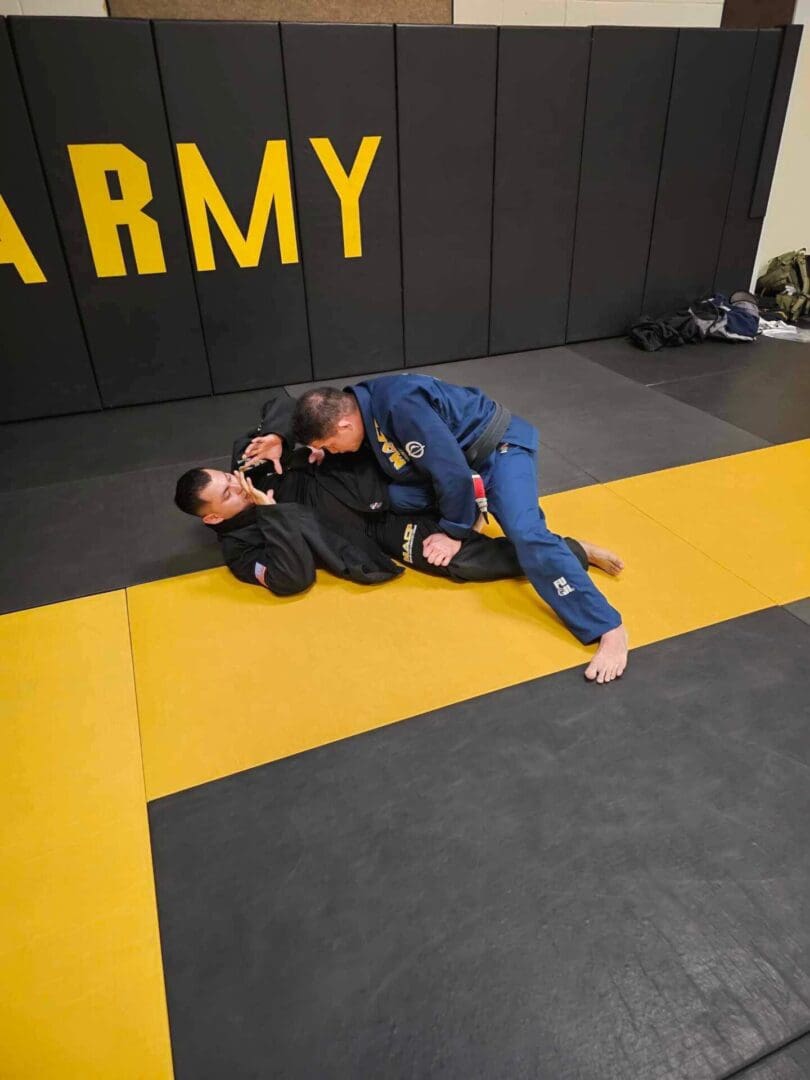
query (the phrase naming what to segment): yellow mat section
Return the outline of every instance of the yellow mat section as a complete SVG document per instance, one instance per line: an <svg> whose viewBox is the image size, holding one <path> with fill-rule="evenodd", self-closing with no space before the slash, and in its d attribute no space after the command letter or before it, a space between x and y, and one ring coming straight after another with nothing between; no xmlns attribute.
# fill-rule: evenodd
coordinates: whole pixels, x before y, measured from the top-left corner
<svg viewBox="0 0 810 1080"><path fill-rule="evenodd" d="M784 604L810 596L810 439L613 482L608 487L771 598L775 603Z"/></svg>
<svg viewBox="0 0 810 1080"><path fill-rule="evenodd" d="M278 601L255 587L238 585L224 568L147 584L128 590L147 795L150 799L509 685L585 663L595 650L579 646L525 581L461 586L410 572L392 583L372 588L351 585L323 573L309 595ZM621 552L629 567L618 581L596 571L598 583L623 614L637 646L770 606L766 596L602 485L543 499L553 529L609 545Z"/></svg>
<svg viewBox="0 0 810 1080"><path fill-rule="evenodd" d="M2 762L0 852L0 1076L24 1080L161 1080L172 1076L125 597L121 591L0 617L0 758Z"/></svg>

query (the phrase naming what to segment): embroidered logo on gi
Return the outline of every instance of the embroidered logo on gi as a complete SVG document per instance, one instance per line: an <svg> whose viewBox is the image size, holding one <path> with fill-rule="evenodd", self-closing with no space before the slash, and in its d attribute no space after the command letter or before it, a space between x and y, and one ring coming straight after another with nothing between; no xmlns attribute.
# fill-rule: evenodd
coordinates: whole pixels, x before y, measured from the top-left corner
<svg viewBox="0 0 810 1080"><path fill-rule="evenodd" d="M412 564L413 558L413 546L416 534L416 524L412 523L408 523L405 528L403 535L402 552L403 561Z"/></svg>
<svg viewBox="0 0 810 1080"><path fill-rule="evenodd" d="M567 581L564 577L560 577L553 582L559 597L563 597L575 591L574 587L567 583Z"/></svg>
<svg viewBox="0 0 810 1080"><path fill-rule="evenodd" d="M369 504L369 510L376 511L381 509L383 505L381 501L376 501Z"/></svg>
<svg viewBox="0 0 810 1080"><path fill-rule="evenodd" d="M265 586L266 584L266 577L267 567L257 561L254 566L254 575L260 585Z"/></svg>
<svg viewBox="0 0 810 1080"><path fill-rule="evenodd" d="M405 447L405 451L408 456L413 459L419 459L424 455L425 449L425 445L417 441L409 441Z"/></svg>
<svg viewBox="0 0 810 1080"><path fill-rule="evenodd" d="M374 421L376 437L383 454L385 454L393 468L398 471L404 467L407 463L400 450L381 430L376 419Z"/></svg>

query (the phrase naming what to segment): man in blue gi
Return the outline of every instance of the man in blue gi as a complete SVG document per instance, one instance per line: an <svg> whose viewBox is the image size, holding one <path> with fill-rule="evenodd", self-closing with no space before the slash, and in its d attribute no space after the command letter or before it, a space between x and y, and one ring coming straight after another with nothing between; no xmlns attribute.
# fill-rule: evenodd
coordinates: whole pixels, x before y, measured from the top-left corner
<svg viewBox="0 0 810 1080"><path fill-rule="evenodd" d="M470 472L481 474L490 510L515 547L520 565L533 586L580 641L586 644L599 640L599 647L585 673L587 679L603 684L621 676L627 664L628 640L619 613L609 605L560 536L549 531L538 500L537 476L538 432L526 421L511 414L479 389L459 387L428 376L404 374L368 379L344 391L326 387L308 391L299 399L294 416L294 434L299 443L331 453L356 452L366 438L383 470L394 482L388 487L393 510L406 513L436 502L440 515L439 530L424 541L423 552L432 565L445 566L459 549L461 540L474 530L479 514Z"/></svg>

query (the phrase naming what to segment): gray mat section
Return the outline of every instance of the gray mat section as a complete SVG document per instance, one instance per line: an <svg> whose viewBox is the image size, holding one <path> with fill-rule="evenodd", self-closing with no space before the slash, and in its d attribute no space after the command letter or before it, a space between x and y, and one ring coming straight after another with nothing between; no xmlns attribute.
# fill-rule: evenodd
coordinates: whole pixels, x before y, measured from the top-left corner
<svg viewBox="0 0 810 1080"><path fill-rule="evenodd" d="M785 442L810 436L810 343L792 342L762 336L752 343L740 344L712 342L648 353L637 348L624 338L590 342L571 346L574 351L606 368L657 390L773 443Z"/></svg>
<svg viewBox="0 0 810 1080"><path fill-rule="evenodd" d="M221 565L219 547L213 533L174 508L173 497L177 477L186 469L201 462L196 460L74 481L52 483L28 489L0 492L0 512L4 525L0 550L0 614ZM593 484L595 480L552 451L543 453L541 494ZM215 468L228 468L230 458L205 456L203 462Z"/></svg>
<svg viewBox="0 0 810 1080"><path fill-rule="evenodd" d="M810 597L805 599L786 605L786 609L798 618L810 625Z"/></svg>
<svg viewBox="0 0 810 1080"><path fill-rule="evenodd" d="M604 690L587 684L577 670L526 683L151 803L150 815L175 1067L178 1080L284 1076L285 1080L428 1077L566 1080L715 1080L804 1032L810 1023L810 869L806 855L806 822L810 811L807 660L810 630L779 608L639 649L622 683Z"/></svg>
<svg viewBox="0 0 810 1080"><path fill-rule="evenodd" d="M656 352L647 352L636 347L625 337L572 344L568 347L578 354L628 378L647 386L688 378L732 370L738 370L759 360L762 340L747 345L716 341L706 342L699 345L676 348L665 348Z"/></svg>
<svg viewBox="0 0 810 1080"><path fill-rule="evenodd" d="M601 482L754 449L768 444L761 438L666 397L583 357L568 347L563 347L438 365L414 370L460 384L477 386L538 427L543 444ZM296 395L311 384L287 388ZM336 380L330 385L347 385L356 380Z"/></svg>
<svg viewBox="0 0 810 1080"><path fill-rule="evenodd" d="M272 390L255 391L3 426L0 430L0 507L5 526L1 545L0 613L84 595L212 566L220 561L212 536L176 511L171 502L177 475L186 468L198 464L224 465L232 439L255 424L261 404ZM541 495L764 446L764 440L625 378L565 347L447 364L420 370L464 385L477 385L539 426L542 442L538 470Z"/></svg>
<svg viewBox="0 0 810 1080"><path fill-rule="evenodd" d="M662 393L703 410L773 443L781 443L810 437L810 344L776 342L782 349L761 353L757 363L735 370L693 379L665 383L658 388Z"/></svg>
<svg viewBox="0 0 810 1080"><path fill-rule="evenodd" d="M733 1080L806 1080L810 1075L810 1036L806 1036L770 1056L760 1063L735 1074Z"/></svg>
<svg viewBox="0 0 810 1080"><path fill-rule="evenodd" d="M0 613L56 602L220 565L219 546L212 532L175 509L172 502L176 478L189 463L65 483L0 494L0 517L3 522L3 556L0 562ZM214 467L227 467L229 458L212 461Z"/></svg>
<svg viewBox="0 0 810 1080"><path fill-rule="evenodd" d="M261 404L276 391L263 389L253 391L108 410L103 412L0 425L0 492L45 484L104 476L173 463L204 464L229 452L232 441L258 421Z"/></svg>

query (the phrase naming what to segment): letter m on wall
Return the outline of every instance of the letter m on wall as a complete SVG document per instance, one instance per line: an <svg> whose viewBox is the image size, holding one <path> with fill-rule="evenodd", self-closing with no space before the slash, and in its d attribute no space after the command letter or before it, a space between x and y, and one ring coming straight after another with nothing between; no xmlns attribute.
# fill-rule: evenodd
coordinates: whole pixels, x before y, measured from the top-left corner
<svg viewBox="0 0 810 1080"><path fill-rule="evenodd" d="M245 234L239 228L196 143L179 143L176 149L196 268L200 271L214 270L216 266L211 234L209 216L216 224L239 266L245 268L258 266L271 212L274 206L280 258L283 264L298 263L298 252L287 146L285 140L268 140L265 148L249 223Z"/></svg>

